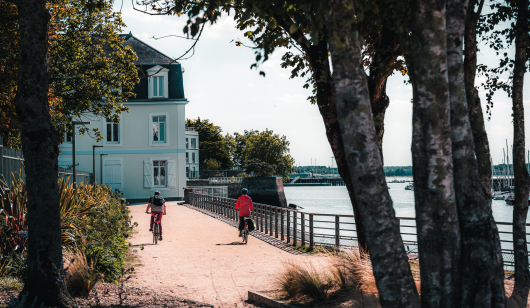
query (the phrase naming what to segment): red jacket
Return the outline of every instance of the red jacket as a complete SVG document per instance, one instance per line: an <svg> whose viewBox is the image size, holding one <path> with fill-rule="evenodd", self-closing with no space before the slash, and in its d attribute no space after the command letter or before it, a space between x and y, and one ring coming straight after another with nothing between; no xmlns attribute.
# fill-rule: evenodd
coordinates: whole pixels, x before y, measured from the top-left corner
<svg viewBox="0 0 530 308"><path fill-rule="evenodd" d="M239 207L239 216L244 217L250 217L251 215L251 211L253 208L253 206L251 198L247 195L243 195L238 198L238 199L236 203L235 210L238 210Z"/></svg>

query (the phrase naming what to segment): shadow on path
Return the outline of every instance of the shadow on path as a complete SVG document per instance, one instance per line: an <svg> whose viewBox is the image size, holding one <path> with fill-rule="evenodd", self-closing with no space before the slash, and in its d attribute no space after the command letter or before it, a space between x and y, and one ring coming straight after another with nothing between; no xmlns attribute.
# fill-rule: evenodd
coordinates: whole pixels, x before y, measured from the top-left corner
<svg viewBox="0 0 530 308"><path fill-rule="evenodd" d="M284 251L294 255L303 255L304 253L296 250L291 247L286 245L286 243L280 240L265 234L258 231L253 231L248 234L253 237L273 246ZM226 223L236 228L237 228L239 223L220 215L207 210L198 208L188 204L182 204L189 208L207 215L211 217ZM234 242L230 244L216 244L219 245L239 245L244 244L241 242Z"/></svg>

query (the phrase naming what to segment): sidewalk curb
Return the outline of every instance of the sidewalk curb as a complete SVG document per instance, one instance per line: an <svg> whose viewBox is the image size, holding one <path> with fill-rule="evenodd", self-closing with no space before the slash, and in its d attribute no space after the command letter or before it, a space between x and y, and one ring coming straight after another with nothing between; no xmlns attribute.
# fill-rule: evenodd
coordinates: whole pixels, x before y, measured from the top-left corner
<svg viewBox="0 0 530 308"><path fill-rule="evenodd" d="M254 291L248 291L248 301L254 303L258 306L262 307L275 308L298 308L294 306L286 303L282 301L274 299L261 293Z"/></svg>

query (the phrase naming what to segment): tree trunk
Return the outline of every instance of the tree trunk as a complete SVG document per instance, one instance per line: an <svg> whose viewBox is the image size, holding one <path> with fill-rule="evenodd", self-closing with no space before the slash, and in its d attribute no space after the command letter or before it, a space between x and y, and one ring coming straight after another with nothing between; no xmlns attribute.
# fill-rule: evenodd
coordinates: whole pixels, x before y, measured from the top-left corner
<svg viewBox="0 0 530 308"><path fill-rule="evenodd" d="M361 252L367 252L364 228L363 228L361 216L353 190L353 186L347 170L347 165L343 142L340 130L335 103L335 87L331 75L327 44L325 38L320 39L317 44L313 44L305 38L304 34L299 29L291 34L308 57L310 63L317 89L316 99L325 127L327 137L336 161L339 174L344 181L348 192L353 209L358 243L359 248ZM274 17L285 31L290 31L293 22L291 18L288 14Z"/></svg>
<svg viewBox="0 0 530 308"><path fill-rule="evenodd" d="M62 254L58 184L58 150L56 133L51 121L48 100L48 26L50 17L45 0L22 0L17 3L19 18L20 40L19 39L18 87L16 97L16 110L21 128L22 144L25 161L26 182L28 195L27 205L28 237L28 249L26 281L21 296L27 293L29 303L38 296L38 303L44 303L45 306L66 307L70 306L67 292L59 275L62 270Z"/></svg>
<svg viewBox="0 0 530 308"><path fill-rule="evenodd" d="M483 193L491 206L491 169L491 159L488 139L484 123L484 118L481 106L481 102L475 87L475 81L477 62L477 24L484 4L484 0L471 0L467 12L464 36L465 41L464 60L464 76L469 118L472 130L476 157L478 165L478 170L481 180ZM475 5L479 5L475 13Z"/></svg>
<svg viewBox="0 0 530 308"><path fill-rule="evenodd" d="M419 307L419 300L400 234L399 222L396 217L386 183L375 131L370 105L368 86L362 65L360 41L357 31L352 29L351 21L355 19L354 9L345 7L343 0L336 0L333 5L333 15L326 20L325 25L333 66L333 77L335 88L337 114L346 156L348 170L365 230L367 246L369 250L382 307Z"/></svg>
<svg viewBox="0 0 530 308"><path fill-rule="evenodd" d="M334 155L339 173L341 177L344 181L352 204L355 220L356 231L359 249L363 252L367 252L365 234L359 209L353 191L353 186L349 176L343 142L337 117L337 111L335 105L335 90L333 80L331 74L328 56L327 43L324 38L314 45L309 48L309 61L312 67L313 75L317 88L317 104L323 119L326 130L326 134Z"/></svg>
<svg viewBox="0 0 530 308"><path fill-rule="evenodd" d="M413 132L412 149L416 220L421 272L421 298L423 307L458 307L460 298L460 275L459 271L460 257L460 235L453 183L453 173L450 128L449 88L446 69L447 65L445 17L445 0L421 0L416 2L413 18L412 40L412 65L409 71L413 76Z"/></svg>
<svg viewBox="0 0 530 308"><path fill-rule="evenodd" d="M446 16L447 42L447 61L450 101L451 137L455 194L461 237L461 303L457 306L464 308L500 307L504 307L504 274L501 250L497 227L493 218L491 207L491 196L483 193L481 179L479 175L474 149L473 136L469 119L464 86L464 75L462 41L466 17L466 7L460 0L448 0Z"/></svg>
<svg viewBox="0 0 530 308"><path fill-rule="evenodd" d="M390 101L386 93L387 78L392 74L394 69L393 65L399 55L401 55L401 47L398 34L384 25L380 33L381 38L375 46L373 46L374 54L372 61L369 67L368 85L370 96L370 102L375 126L378 145L381 155L384 166L383 147L384 125L385 113Z"/></svg>
<svg viewBox="0 0 530 308"><path fill-rule="evenodd" d="M522 301L521 306L525 308L530 288L530 279L527 244L526 237L526 223L528 208L528 202L530 179L525 163L525 131L524 118L523 95L524 76L526 69L528 38L528 14L529 0L517 0L517 14L515 46L515 58L514 65L512 95L514 132L513 153L513 162L515 186L515 195L513 217L513 235L515 266L515 278L514 291L512 297L517 298Z"/></svg>

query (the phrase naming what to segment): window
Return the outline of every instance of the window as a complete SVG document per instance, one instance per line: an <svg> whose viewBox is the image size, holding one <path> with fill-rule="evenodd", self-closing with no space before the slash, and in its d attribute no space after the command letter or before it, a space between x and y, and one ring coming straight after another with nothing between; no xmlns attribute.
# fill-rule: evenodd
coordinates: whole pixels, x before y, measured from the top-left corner
<svg viewBox="0 0 530 308"><path fill-rule="evenodd" d="M166 161L153 161L153 172L154 186L166 186Z"/></svg>
<svg viewBox="0 0 530 308"><path fill-rule="evenodd" d="M156 65L146 70L149 76L148 81L148 99L155 98L168 98L168 77L169 69L163 67L159 65Z"/></svg>
<svg viewBox="0 0 530 308"><path fill-rule="evenodd" d="M69 125L65 127L64 139L63 142L66 143L71 143L72 141L72 131L68 131L68 129L72 126L70 125Z"/></svg>
<svg viewBox="0 0 530 308"><path fill-rule="evenodd" d="M191 148L194 149L196 148L196 140L197 139L193 138L191 140Z"/></svg>
<svg viewBox="0 0 530 308"><path fill-rule="evenodd" d="M192 153L192 163L195 163L195 153Z"/></svg>
<svg viewBox="0 0 530 308"><path fill-rule="evenodd" d="M176 187L177 179L176 167L175 160L170 160L169 157L159 157L147 159L143 161L144 171L144 188L148 188L152 191L161 190L167 190Z"/></svg>
<svg viewBox="0 0 530 308"><path fill-rule="evenodd" d="M190 162L189 161L189 154L190 153L186 152L186 163Z"/></svg>
<svg viewBox="0 0 530 308"><path fill-rule="evenodd" d="M186 177L189 178L189 167L186 167Z"/></svg>
<svg viewBox="0 0 530 308"><path fill-rule="evenodd" d="M164 77L160 77L156 76L158 77L152 77L153 79L152 85L153 89L152 88L153 97L164 97Z"/></svg>
<svg viewBox="0 0 530 308"><path fill-rule="evenodd" d="M108 118L106 120L106 139L107 143L119 143L119 124L115 124L112 119Z"/></svg>
<svg viewBox="0 0 530 308"><path fill-rule="evenodd" d="M189 144L188 140L189 141L187 137L186 139L186 149L188 149L188 142Z"/></svg>
<svg viewBox="0 0 530 308"><path fill-rule="evenodd" d="M153 142L164 143L166 139L165 136L166 120L165 116L155 116L152 118L153 126Z"/></svg>

